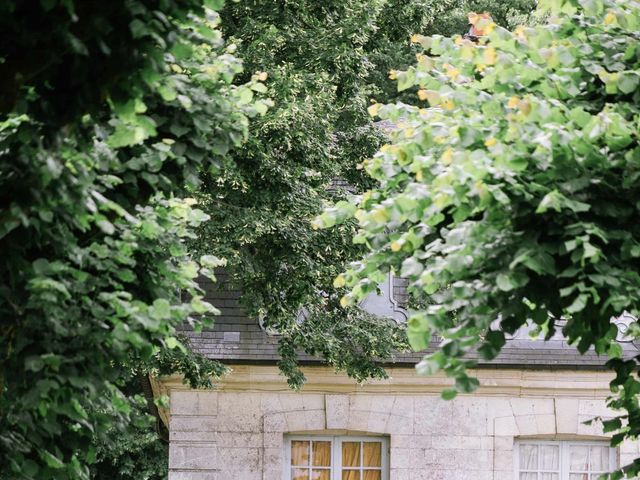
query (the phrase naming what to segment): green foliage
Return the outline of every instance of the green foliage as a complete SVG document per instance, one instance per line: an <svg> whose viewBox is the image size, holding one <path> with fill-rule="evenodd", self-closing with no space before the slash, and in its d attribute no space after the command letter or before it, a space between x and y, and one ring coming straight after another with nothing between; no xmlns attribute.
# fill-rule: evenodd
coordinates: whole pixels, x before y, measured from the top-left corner
<svg viewBox="0 0 640 480"><path fill-rule="evenodd" d="M177 338L175 327L183 323L210 325L215 309L204 301L195 279L199 275L210 275L221 263L211 256L195 262L186 247L198 226L209 217L186 196L198 186L200 171L218 171L229 149L246 139L248 118L266 110L266 100L254 100L251 92L265 89L259 81L231 85L242 66L221 41L217 13L204 11L200 2L54 2L4 2L0 18L2 35L18 32L10 41L1 41L0 64L12 73L4 76L0 116L0 189L3 201L0 213L0 280L0 474L1 478L50 479L87 479L97 454L94 445L109 450L132 428L137 399L123 389L138 372L181 370L193 385L209 385L211 375L223 372L221 365L190 354Z"/></svg>
<svg viewBox="0 0 640 480"><path fill-rule="evenodd" d="M346 311L339 306L340 292L331 284L347 260L355 257L359 249L351 244L354 224L330 232L314 230L309 220L322 211L325 200L344 197L344 190L331 187L333 179L347 179L355 189L363 182L355 164L373 153L380 141L380 135L371 125L366 113L369 91L367 78L372 68L364 48L376 32L376 24L385 2L363 0L316 2L300 1L289 2L250 2L228 3L221 13L226 36L236 42L246 67L245 82L250 72L266 72L269 91L276 106L252 124L250 139L242 149L234 152L229 165L217 176L206 178L200 202L211 219L201 230L199 248L203 253L216 252L228 259L230 270L244 290L244 301L253 315L264 317L268 326L281 332L280 352L283 358L280 364L292 386L300 386L304 378L297 368L296 352L302 350L324 357L328 362L362 380L370 376L384 376L384 371L372 359L389 357L393 347L401 344L403 335L397 327L365 315L357 309ZM304 322L295 322L302 307L308 311Z"/></svg>
<svg viewBox="0 0 640 480"><path fill-rule="evenodd" d="M93 480L159 480L166 479L168 474L168 439L162 437L156 429L162 428L160 420L148 414L148 407L147 400L140 395L132 395L130 403L132 409L131 416L133 420L129 429L123 430L112 428L108 433L112 440L106 445L99 444L96 449L96 461L90 468L90 475Z"/></svg>
<svg viewBox="0 0 640 480"><path fill-rule="evenodd" d="M560 317L568 320L562 331L581 353L591 348L611 358L608 364L616 373L609 405L624 412L606 426L615 433L613 444L640 434L637 361L621 359L611 318L625 311L638 315L640 304L640 150L638 146L640 84L640 7L636 1L590 0L540 1L540 13L549 17L546 26L518 27L512 32L492 24L481 25L492 33L477 45L458 37L416 36L425 52L414 66L398 74L398 89L419 88L415 105L373 105L370 112L398 124L391 140L365 166L379 186L363 195L354 214L360 228L355 240L369 248L362 261L353 262L343 278L353 291L344 298L347 305L373 289L378 272L392 270L409 279L411 293L420 300L429 297L431 303L409 319L409 337L415 349L423 349L433 333L443 337L441 348L416 367L427 374L441 369L456 380L457 391L472 391L478 384L464 372L474 363L465 358L468 352L477 351L487 360L495 357L504 343L504 336L533 321L550 338ZM350 218L349 206L325 213L330 216ZM630 477L640 473L638 462L623 469Z"/></svg>
<svg viewBox="0 0 640 480"><path fill-rule="evenodd" d="M415 62L415 55L421 52L418 47L408 45L408 39L415 34L431 35L436 34L447 36L466 33L468 29L468 20L467 16L469 12L490 12L492 17L497 24L506 28L511 27L523 22L535 7L535 0L448 0L435 2L431 0L410 1L400 0L388 0L380 14L377 23L378 29L366 46L367 58L373 65L368 74L367 82L372 90L372 97L382 103L401 101L411 103L413 91L398 91L394 82L389 81L387 77L389 72L407 69Z"/></svg>
<svg viewBox="0 0 640 480"><path fill-rule="evenodd" d="M332 282L347 262L362 254L362 246L352 244L355 222L346 223L330 231L315 230L309 219L320 213L326 204L348 197L348 191L361 191L372 184L357 166L374 153L384 139L365 111L372 98L384 99L395 98L388 76L389 65L408 64L417 50L408 43L411 33L424 32L456 2L427 0L361 0L312 2L299 0L274 2L256 1L228 3L221 12L224 34L235 42L247 69L240 81L247 81L252 71L268 73L267 86L276 106L252 124L249 142L240 150L236 150L220 175L206 179L200 202L211 219L201 230L198 247L201 252L217 252L229 260L229 269L244 291L243 301L253 315L264 317L268 326L281 332L281 367L293 386L300 386L304 378L296 366L296 349L322 356L332 364L361 380L386 375L374 359L387 358L394 349L406 348L403 328L366 316L356 308L344 309L338 304L343 290ZM295 321L302 306L308 310L304 323Z"/></svg>

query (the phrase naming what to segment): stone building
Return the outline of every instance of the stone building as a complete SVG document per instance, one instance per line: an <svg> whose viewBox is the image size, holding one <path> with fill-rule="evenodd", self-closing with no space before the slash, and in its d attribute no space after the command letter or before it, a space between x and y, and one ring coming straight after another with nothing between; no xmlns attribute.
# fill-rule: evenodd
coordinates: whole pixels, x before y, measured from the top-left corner
<svg viewBox="0 0 640 480"><path fill-rule="evenodd" d="M531 341L525 331L508 341L501 355L489 364L480 362L476 371L482 386L473 395L461 395L449 402L441 399L439 393L450 384L443 376L419 377L413 369L421 355L398 355L388 368L390 379L359 385L310 357L303 357L308 382L300 393L289 390L277 367L277 338L264 332L257 321L247 317L238 303L238 291L210 291L208 300L223 311L213 330L200 333L186 332L194 348L229 365L234 371L222 380L215 391L191 391L176 377L152 379L155 395L170 395L170 409L159 412L170 430L169 480L556 480L594 480L603 472L628 463L640 454L639 443L627 443L616 449L611 449L599 423L584 424L595 416L611 416L605 405L611 373L603 368L603 359L591 354L582 356L559 335L548 342ZM369 307L400 322L404 318L399 286L392 286L393 278L383 286L380 298L368 299ZM638 354L635 345L622 339L625 355Z"/></svg>

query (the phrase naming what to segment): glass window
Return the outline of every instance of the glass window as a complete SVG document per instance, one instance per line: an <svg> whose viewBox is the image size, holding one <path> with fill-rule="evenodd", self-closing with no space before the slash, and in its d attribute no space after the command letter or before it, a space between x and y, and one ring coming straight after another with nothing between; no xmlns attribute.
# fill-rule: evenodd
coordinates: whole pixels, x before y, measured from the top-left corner
<svg viewBox="0 0 640 480"><path fill-rule="evenodd" d="M601 475L616 469L616 451L604 442L556 441L527 441L523 440L516 443L516 450L515 467L517 480L596 480Z"/></svg>
<svg viewBox="0 0 640 480"><path fill-rule="evenodd" d="M286 463L287 480L388 480L388 446L387 439L375 437L331 436L292 436L287 438L285 455Z"/></svg>

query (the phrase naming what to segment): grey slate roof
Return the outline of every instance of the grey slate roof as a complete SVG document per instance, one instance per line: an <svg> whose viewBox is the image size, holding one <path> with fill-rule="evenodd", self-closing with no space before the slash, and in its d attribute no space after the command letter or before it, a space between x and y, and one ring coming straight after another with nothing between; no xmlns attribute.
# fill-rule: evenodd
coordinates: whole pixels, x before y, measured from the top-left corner
<svg viewBox="0 0 640 480"><path fill-rule="evenodd" d="M230 288L226 274L220 273L216 285L208 280L202 280L201 284L206 293L205 299L221 310L221 315L216 317L214 327L197 333L184 326L181 333L187 337L192 347L209 358L220 360L226 363L275 363L279 358L277 352L278 337L265 333L256 319L249 318L239 302L240 290ZM607 358L597 356L593 351L581 356L574 347L569 345L558 330L554 338L546 342L541 340L533 341L525 334L509 340L498 357L490 362L479 360L479 366L492 368L579 368L586 369L603 368ZM388 363L392 365L413 365L422 359L423 353L399 353ZM632 357L640 353L631 342L622 342L625 357ZM321 359L304 354L300 356L301 363L321 363ZM436 349L438 342L433 341L429 350ZM222 289L217 286L227 285Z"/></svg>

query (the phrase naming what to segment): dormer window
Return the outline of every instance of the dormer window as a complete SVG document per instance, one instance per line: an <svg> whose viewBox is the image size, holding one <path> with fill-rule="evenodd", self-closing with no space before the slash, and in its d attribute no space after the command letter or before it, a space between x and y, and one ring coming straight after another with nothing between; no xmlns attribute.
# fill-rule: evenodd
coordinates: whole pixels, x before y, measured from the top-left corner
<svg viewBox="0 0 640 480"><path fill-rule="evenodd" d="M360 302L359 307L363 310L373 315L390 319L398 323L403 323L407 321L408 313L406 306L408 301L407 284L406 280L389 273L384 282L378 285L378 291L370 293ZM260 317L258 320L260 326L267 334L276 336L280 334L274 329L265 326L264 317ZM308 316L308 310L303 307L299 311L295 321L299 324L305 321Z"/></svg>
<svg viewBox="0 0 640 480"><path fill-rule="evenodd" d="M365 297L359 305L363 310L376 316L385 317L392 319L398 323L402 323L406 322L408 315L406 308L408 297L405 279L397 277L390 272L384 282L378 286L379 292L374 292Z"/></svg>

